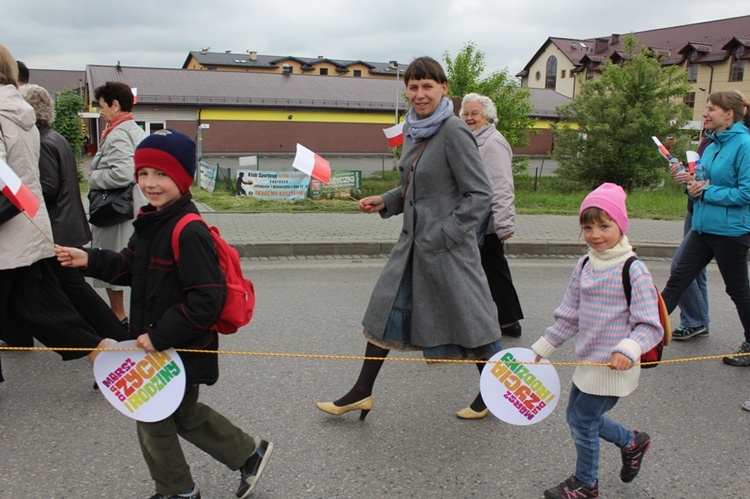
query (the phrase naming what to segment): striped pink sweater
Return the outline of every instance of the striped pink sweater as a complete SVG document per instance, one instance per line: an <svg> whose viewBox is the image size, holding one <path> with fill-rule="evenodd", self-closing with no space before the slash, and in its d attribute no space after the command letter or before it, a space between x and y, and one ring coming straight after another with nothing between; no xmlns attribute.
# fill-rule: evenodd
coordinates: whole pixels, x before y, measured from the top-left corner
<svg viewBox="0 0 750 499"><path fill-rule="evenodd" d="M636 362L640 360L641 353L652 348L661 340L663 333L658 314L658 300L651 276L645 264L639 260L633 262L630 271L632 289L630 309L627 304L622 281L622 270L625 259L601 270L595 269L591 261L582 266L583 258L578 261L561 304L554 312L555 322L531 348L542 357L548 357L567 340L577 335L575 350L576 360L584 362L609 363L612 353L619 352ZM573 376L573 381L585 394L625 396L637 388L640 370L637 366L626 371L619 371L597 366L578 366Z"/></svg>

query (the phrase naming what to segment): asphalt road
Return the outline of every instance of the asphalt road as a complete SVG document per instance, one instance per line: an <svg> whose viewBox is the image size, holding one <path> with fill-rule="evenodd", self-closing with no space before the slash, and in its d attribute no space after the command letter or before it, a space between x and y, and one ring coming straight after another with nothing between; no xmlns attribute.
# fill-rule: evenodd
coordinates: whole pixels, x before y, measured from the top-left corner
<svg viewBox="0 0 750 499"><path fill-rule="evenodd" d="M563 413L573 367L558 367L564 399L548 419L528 427L514 427L492 417L479 421L459 421L453 414L474 399L479 379L474 365L449 365L428 368L423 362L390 362L385 365L374 391L375 407L363 423L352 413L336 418L316 410L314 401L335 399L349 389L359 371L360 361L228 354L222 358L222 376L215 386L202 388L201 398L253 434L273 441L277 448L252 498L489 497L534 498L572 473L576 456ZM62 363L54 352L3 353L2 358L6 382L0 385L0 457L0 498L50 497L59 498L150 497L154 489L138 447L134 422L113 409L92 386L91 370L85 360ZM664 365L643 373L638 391L620 402L611 415L632 428L649 432L655 442L639 476L631 485L619 482L620 455L612 445L602 444L600 491L607 498L730 498L748 495L747 460L749 414L739 407L750 395L747 382L750 369L725 366L719 359ZM244 260L244 266L255 284L258 302L253 323L236 335L223 338L222 349L234 352L361 355L364 351L360 320L384 259L321 258L317 260ZM523 337L505 340L505 347L530 345L550 323L553 309L558 305L576 259L512 259L511 265L526 314ZM741 342L739 322L715 266L709 268L712 320L710 337L669 346L665 358L675 359L732 352ZM238 476L187 443L183 446L204 498L233 497ZM646 260L660 287L667 281L669 261ZM553 360L571 361L573 344L565 345Z"/></svg>

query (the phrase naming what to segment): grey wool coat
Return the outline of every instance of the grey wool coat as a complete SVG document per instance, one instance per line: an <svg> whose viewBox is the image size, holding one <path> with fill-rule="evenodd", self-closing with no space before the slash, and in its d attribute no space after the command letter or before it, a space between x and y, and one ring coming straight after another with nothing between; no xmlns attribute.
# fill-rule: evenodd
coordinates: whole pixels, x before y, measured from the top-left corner
<svg viewBox="0 0 750 499"><path fill-rule="evenodd" d="M452 115L430 139L413 168L408 184L406 196L402 199L402 186L382 194L386 206L379 214L384 218L403 213L403 228L398 240L376 284L363 320L363 327L376 338L383 338L388 318L408 262L412 257L412 284L411 344L421 348L452 344L473 349L499 340L501 335L486 277L481 266L475 227L490 210L492 192L473 134L459 118ZM401 184L405 186L408 169L417 155L420 144L410 140L408 122L403 133L405 137L400 167Z"/></svg>

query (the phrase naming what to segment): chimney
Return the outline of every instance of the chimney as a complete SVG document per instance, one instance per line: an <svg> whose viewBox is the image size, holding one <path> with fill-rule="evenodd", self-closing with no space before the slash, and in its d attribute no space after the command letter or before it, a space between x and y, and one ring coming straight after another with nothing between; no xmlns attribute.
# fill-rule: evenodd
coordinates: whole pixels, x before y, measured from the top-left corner
<svg viewBox="0 0 750 499"><path fill-rule="evenodd" d="M257 61L257 51L248 51L250 61Z"/></svg>
<svg viewBox="0 0 750 499"><path fill-rule="evenodd" d="M285 63L283 66L282 74L287 77L291 75L292 73L292 67L288 64Z"/></svg>
<svg viewBox="0 0 750 499"><path fill-rule="evenodd" d="M609 46L609 42L608 38L597 38L595 41L595 47L594 52L597 54L604 52L608 47Z"/></svg>
<svg viewBox="0 0 750 499"><path fill-rule="evenodd" d="M225 53L227 54L231 54L231 50L226 50Z"/></svg>
<svg viewBox="0 0 750 499"><path fill-rule="evenodd" d="M619 43L619 39L620 35L618 34L612 34L611 38L610 45L614 45Z"/></svg>

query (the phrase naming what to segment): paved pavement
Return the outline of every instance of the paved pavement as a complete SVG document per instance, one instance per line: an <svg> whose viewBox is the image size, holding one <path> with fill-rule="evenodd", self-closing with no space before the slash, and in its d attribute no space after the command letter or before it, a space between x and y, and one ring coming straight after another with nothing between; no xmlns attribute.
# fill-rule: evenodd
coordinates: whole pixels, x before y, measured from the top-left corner
<svg viewBox="0 0 750 499"><path fill-rule="evenodd" d="M242 257L274 257L340 255L373 255L389 253L400 233L402 221L400 216L384 219L375 214L347 213L239 213L207 211L207 207L199 206L208 224L217 226L226 240L237 248ZM520 215L517 219L517 233L507 242L507 254L512 255L539 256L580 255L585 245L576 216ZM628 232L629 239L642 257L671 257L682 239L683 222L633 219Z"/></svg>

